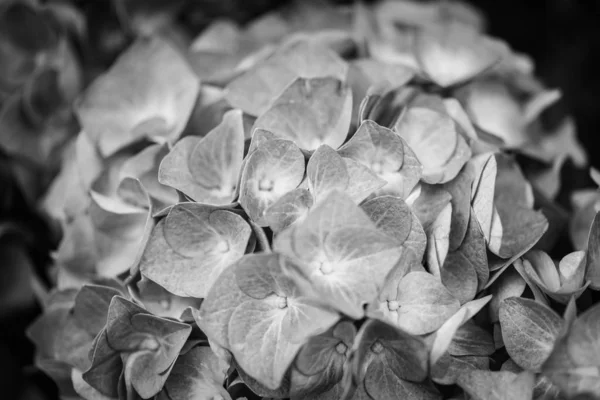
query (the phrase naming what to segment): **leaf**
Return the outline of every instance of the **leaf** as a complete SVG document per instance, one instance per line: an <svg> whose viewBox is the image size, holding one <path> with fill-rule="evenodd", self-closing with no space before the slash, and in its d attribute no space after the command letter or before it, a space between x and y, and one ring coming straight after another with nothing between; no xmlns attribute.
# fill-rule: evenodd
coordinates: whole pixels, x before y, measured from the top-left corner
<svg viewBox="0 0 600 400"><path fill-rule="evenodd" d="M424 230L416 215L412 213L412 218L411 231L408 237L404 243L404 246L413 250L417 256L418 260L422 260L424 256L426 250L427 242L427 238Z"/></svg>
<svg viewBox="0 0 600 400"><path fill-rule="evenodd" d="M489 366L490 362L488 357L476 356L452 356L447 353L446 352L432 368L432 380L436 383L444 385L451 385L456 384L460 376L474 370L481 371L489 371Z"/></svg>
<svg viewBox="0 0 600 400"><path fill-rule="evenodd" d="M398 241L401 245L408 238L411 231L413 215L409 206L401 198L390 196L380 196L369 200L360 205L362 209L376 225L376 227Z"/></svg>
<svg viewBox="0 0 600 400"><path fill-rule="evenodd" d="M454 98L444 98L443 101L444 107L449 116L450 115L461 130L461 132L469 144L479 140L478 133L473 125L469 116L466 111L458 100Z"/></svg>
<svg viewBox="0 0 600 400"><path fill-rule="evenodd" d="M190 320L181 317L185 310L189 308L198 309L201 303L201 300L194 298L177 296L169 292L161 286L142 275L142 277L137 283L137 292L134 297L151 313L160 317L176 318L186 321Z"/></svg>
<svg viewBox="0 0 600 400"><path fill-rule="evenodd" d="M137 349L142 341L140 337L135 338L139 340L130 340L135 332L132 326L131 321L134 315L147 313L146 310L135 303L121 296L114 296L111 301L107 317L106 330L106 344L112 349L119 351L131 351ZM101 343L96 344L101 345Z"/></svg>
<svg viewBox="0 0 600 400"><path fill-rule="evenodd" d="M369 319L361 328L355 341L354 349L354 356L352 360L352 372L355 380L360 383L365 381L365 388L370 388L375 393L374 386L366 382L376 383L377 374L380 370L377 365L375 371L370 365L382 363L396 379L400 379L400 384L406 383L408 387L412 386L408 382L421 382L427 377L427 347L422 340L379 320Z"/></svg>
<svg viewBox="0 0 600 400"><path fill-rule="evenodd" d="M216 51L224 53L233 53L238 50L240 40L242 35L238 26L233 21L218 20L213 22L199 35L195 38L190 48L193 52L206 51Z"/></svg>
<svg viewBox="0 0 600 400"><path fill-rule="evenodd" d="M327 393L334 394L342 390L340 383L344 372L345 363L353 344L356 333L356 329L350 321L341 321L323 334L310 338L306 344L301 348L296 357L291 375L291 390L290 397L296 399L327 397Z"/></svg>
<svg viewBox="0 0 600 400"><path fill-rule="evenodd" d="M417 93L415 88L408 86L397 88L390 88L386 83L380 83L372 86L368 89L367 94L360 105L358 118L361 123L367 120L371 120L382 126L391 129L396 125L403 115L403 111L408 105L410 101Z"/></svg>
<svg viewBox="0 0 600 400"><path fill-rule="evenodd" d="M252 131L250 143L247 153L248 156L255 152L258 147L264 145L270 141L278 139L276 135L269 131L262 129L254 129Z"/></svg>
<svg viewBox="0 0 600 400"><path fill-rule="evenodd" d="M395 125L396 132L403 137L414 152L418 160L423 166L422 180L430 184L445 183L455 178L463 166L471 158L471 151L462 135L458 133L456 123L445 111L441 99L435 97L434 105L439 105L441 109L432 108L432 104L418 104L419 97L404 111L402 116Z"/></svg>
<svg viewBox="0 0 600 400"><path fill-rule="evenodd" d="M233 200L237 189L244 153L244 131L241 111L233 110L225 113L221 123L202 138L188 136L178 141L162 162L158 174L158 178L161 183L179 190L199 202L216 205L230 204Z"/></svg>
<svg viewBox="0 0 600 400"><path fill-rule="evenodd" d="M56 69L48 65L44 66L40 65L37 72L33 74L20 90L15 92L3 102L3 106L0 113L1 147L6 153L19 157L37 166L44 166L52 163L52 157L60 151L63 143L67 140L73 132L65 113L70 99L66 99L61 86L58 81L61 77Z"/></svg>
<svg viewBox="0 0 600 400"><path fill-rule="evenodd" d="M221 272L228 266L240 258L244 253L251 234L251 228L240 216L231 212L196 203L180 203L172 208L166 217L156 225L142 256L140 269L143 275L162 286L169 291L179 296L200 298L204 297Z"/></svg>
<svg viewBox="0 0 600 400"><path fill-rule="evenodd" d="M453 344L456 335L459 330L464 324L481 311L481 309L489 303L491 296L487 296L476 300L471 301L463 305L460 309L444 322L434 334L429 358L431 367L436 366L446 353L451 354L454 356L461 355L459 351L456 351L457 346ZM438 370L434 373L438 375L443 366L438 364Z"/></svg>
<svg viewBox="0 0 600 400"><path fill-rule="evenodd" d="M129 270L130 276L137 276L139 273L140 261L143 255L143 251L149 240L156 223L156 220L153 218L154 214L154 205L150 198L149 194L141 184L142 183L138 180L130 178L126 178L120 183L122 183L118 189L119 193L123 192L122 197L136 197L138 198L145 197L148 208L148 212L146 216L146 221L136 253L134 261L131 264Z"/></svg>
<svg viewBox="0 0 600 400"><path fill-rule="evenodd" d="M291 400L307 400L311 399L318 400L332 400L341 398L344 394L344 386L342 382L337 379L339 374L340 379L344 371L331 367L325 371L326 377L319 375L315 375L306 377L298 373L295 374L291 379L296 381L292 383L292 388L297 387L296 391L300 391L300 394L293 393L289 395ZM324 380L327 382L337 382L332 385L328 384L326 385L319 383Z"/></svg>
<svg viewBox="0 0 600 400"><path fill-rule="evenodd" d="M494 196L494 202L497 213L492 219L490 238L488 244L490 251L502 258L511 258L520 253L522 254L538 242L548 228L548 222L546 218L541 212L533 210L533 195L531 187L522 174L514 158L497 154L496 159L498 167Z"/></svg>
<svg viewBox="0 0 600 400"><path fill-rule="evenodd" d="M121 55L109 70L94 81L76 105L76 111L83 128L105 157L138 140L147 137L171 141L175 140L183 130L192 111L199 88L199 82L183 57L165 41L156 37L139 39Z"/></svg>
<svg viewBox="0 0 600 400"><path fill-rule="evenodd" d="M98 256L94 241L94 228L88 214L81 214L64 227L63 237L55 253L55 262L62 267L63 275L67 272L72 275L81 276L91 276L96 275L96 267ZM125 265L119 265L120 272L126 270ZM62 281L60 287L65 288ZM58 279L59 283L62 280Z"/></svg>
<svg viewBox="0 0 600 400"><path fill-rule="evenodd" d="M329 49L317 43L306 40L300 40L284 46L276 51L274 55L257 65L249 71L232 81L226 88L226 98L233 107L238 108L249 114L257 117L263 114L269 109L272 102L277 97L298 77L309 79L327 77L332 77L341 81L345 80L348 67L345 62Z"/></svg>
<svg viewBox="0 0 600 400"><path fill-rule="evenodd" d="M382 188L386 185L386 181L373 172L372 170L358 162L350 159L343 159L350 178L349 181L348 186L345 191L349 197L359 204L374 193L380 192Z"/></svg>
<svg viewBox="0 0 600 400"><path fill-rule="evenodd" d="M292 142L285 140L270 140L259 146L246 160L241 179L239 201L241 205L253 221L262 227L267 225L264 214L268 208L284 195L297 187L301 183L304 176L304 156L298 147Z"/></svg>
<svg viewBox="0 0 600 400"><path fill-rule="evenodd" d="M332 191L321 202L314 206L305 219L276 237L274 243L274 250L291 258L290 262L286 264L290 273L327 303L354 318L361 318L364 314L363 305L376 297L387 274L395 264L401 253L401 247L396 241L377 229L366 214L345 195L338 191Z"/></svg>
<svg viewBox="0 0 600 400"><path fill-rule="evenodd" d="M155 202L155 208L160 209L173 204L177 203L177 195L176 191L160 183L157 179L157 175L159 172L159 166L164 157L168 154L167 146L159 144L155 144L147 147L134 156L128 159L121 168L119 175L121 181L128 177L138 179L150 195Z"/></svg>
<svg viewBox="0 0 600 400"><path fill-rule="evenodd" d="M493 154L486 153L475 156L468 162L475 169L476 173L471 192L471 199L473 212L478 221L487 243L490 243L492 230L492 221L494 209L494 205L493 201L495 192L495 183L497 172L497 164L496 159Z"/></svg>
<svg viewBox="0 0 600 400"><path fill-rule="evenodd" d="M320 335L312 337L302 348L296 358L294 365L302 374L309 375L314 375L322 371L326 368L328 358L337 354L345 354L345 351L353 345L356 334L356 329L350 321L340 321L328 331Z"/></svg>
<svg viewBox="0 0 600 400"><path fill-rule="evenodd" d="M91 400L111 400L112 398L103 394L91 386L83 379L81 371L77 369L73 368L71 371L71 379L73 387L77 394L83 398Z"/></svg>
<svg viewBox="0 0 600 400"><path fill-rule="evenodd" d="M471 157L472 153L471 149L463 136L459 134L457 146L450 161L445 166L434 169L429 172L428 176L424 176L423 181L432 184L448 182L454 178L465 164Z"/></svg>
<svg viewBox="0 0 600 400"><path fill-rule="evenodd" d="M564 395L557 386L552 383L546 376L540 374L536 376L536 380L534 388L533 398L564 398ZM508 359L507 361L503 363L501 367L501 371L509 371L517 374L523 371L512 359Z"/></svg>
<svg viewBox="0 0 600 400"><path fill-rule="evenodd" d="M489 278L489 272L487 260L485 240L474 215L471 215L466 234L462 243L459 248L454 251L449 252L441 269L441 281L461 303L472 300L478 292L484 288Z"/></svg>
<svg viewBox="0 0 600 400"><path fill-rule="evenodd" d="M548 300L544 294L534 282L530 279L528 275L525 271L524 263L522 259L517 259L512 264L517 272L518 272L525 281L531 290L535 300L541 304L549 306Z"/></svg>
<svg viewBox="0 0 600 400"><path fill-rule="evenodd" d="M576 319L566 333L556 343L552 351L542 367L542 372L570 398L584 393L588 393L594 396L600 395L600 365L599 360L600 350L598 336L600 317L600 306L596 305L587 310Z"/></svg>
<svg viewBox="0 0 600 400"><path fill-rule="evenodd" d="M74 288L62 289L55 288L49 292L42 305L45 312L57 308L72 308L79 290Z"/></svg>
<svg viewBox="0 0 600 400"><path fill-rule="evenodd" d="M285 373L299 350L309 337L322 333L337 322L339 315L331 310L323 308L300 293L292 280L285 276L281 268L282 256L272 253L264 254L246 255L222 274L212 288L204 301L196 318L199 325L209 338L231 351L237 363L252 377L270 389L277 389L281 384Z"/></svg>
<svg viewBox="0 0 600 400"><path fill-rule="evenodd" d="M109 397L118 398L118 391L117 391L119 379L122 373L123 365L119 352L111 348L108 342L108 337L105 329L103 329L96 339L91 357L92 361L91 366L83 375L83 379L92 387L101 393Z"/></svg>
<svg viewBox="0 0 600 400"><path fill-rule="evenodd" d="M501 235L493 234L492 239L501 237L501 244L498 249L494 248L489 249L502 258L506 259L525 252L537 243L538 241L548 229L548 221L542 212L519 207L513 204L496 202L496 206L502 226L501 231Z"/></svg>
<svg viewBox="0 0 600 400"><path fill-rule="evenodd" d="M434 110L423 107L412 107L407 110L396 127L397 132L405 139L424 167L423 173L427 177L427 172L431 169L443 166L449 162L457 146L458 137L453 120L448 116Z"/></svg>
<svg viewBox="0 0 600 400"><path fill-rule="evenodd" d="M352 61L351 68L355 67L365 78L369 82L368 86L372 86L375 83L384 81L395 87L402 86L410 81L415 75L414 71L405 65L388 63L374 59L367 58L363 58Z"/></svg>
<svg viewBox="0 0 600 400"><path fill-rule="evenodd" d="M121 190L132 194L131 199L136 201L134 206L123 198L106 196L95 192L91 192L91 200L86 213L78 215L65 227L65 234L57 252L57 262L81 277L98 275L108 277L114 277L128 270L135 261L139 248L143 245L144 235L149 222L149 197L137 179L127 178L121 183ZM141 202L146 203L143 207Z"/></svg>
<svg viewBox="0 0 600 400"><path fill-rule="evenodd" d="M499 400L522 399L530 399L533 395L533 389L535 381L535 376L532 372L528 371L517 374L506 371L492 371L472 370L460 375L457 383L470 396L475 400Z"/></svg>
<svg viewBox="0 0 600 400"><path fill-rule="evenodd" d="M183 137L192 136L204 137L221 123L225 114L232 108L224 98L224 92L222 88L202 84L194 108L184 131L181 136ZM248 116L243 116L245 124ZM245 131L245 137L251 132Z"/></svg>
<svg viewBox="0 0 600 400"><path fill-rule="evenodd" d="M419 335L432 332L437 329L460 308L460 304L441 283L437 278L426 272L411 272L400 279L397 288L397 294L379 302L376 309L381 312L385 321L413 335Z"/></svg>
<svg viewBox="0 0 600 400"><path fill-rule="evenodd" d="M62 221L80 214L86 208L89 201L87 193L93 179L101 172L103 161L85 133L81 132L70 144L65 145L61 162L62 166L58 175L47 190L42 200L42 209L55 219ZM86 159L85 163L80 162L82 158ZM69 194L65 200L65 193Z"/></svg>
<svg viewBox="0 0 600 400"><path fill-rule="evenodd" d="M76 323L71 313L69 308L55 308L47 311L36 319L33 324L29 326L26 332L27 336L36 346L38 352L37 359L43 359L54 360L66 363L70 366L83 370L89 367L88 353L91 347L94 337Z"/></svg>
<svg viewBox="0 0 600 400"><path fill-rule="evenodd" d="M469 355L486 356L492 355L496 351L494 344L492 335L486 330L477 325L471 320L469 320L458 329L451 344L450 343L449 353L454 356L465 356Z"/></svg>
<svg viewBox="0 0 600 400"><path fill-rule="evenodd" d="M524 292L526 287L526 283L518 272L513 268L509 268L507 271L503 272L490 288L490 293L492 294L492 298L489 309L490 318L491 322L499 322L499 310L504 300L513 297L520 297Z"/></svg>
<svg viewBox="0 0 600 400"><path fill-rule="evenodd" d="M549 164L555 164L559 168L557 164L562 164L563 161L569 159L579 168L585 168L589 162L587 153L579 141L577 136L575 123L572 117L566 116L560 122L553 130L529 143L522 149L523 153L528 154ZM545 94L556 94L560 95L560 91L552 91L542 92L540 97L544 97ZM536 120L531 120L531 123L535 124ZM539 116L536 117L539 122Z"/></svg>
<svg viewBox="0 0 600 400"><path fill-rule="evenodd" d="M522 171L514 157L499 153L495 153L495 157L497 165L497 171L494 198L495 202L509 203L526 208L533 208L534 204L534 199L533 190L530 183L526 179Z"/></svg>
<svg viewBox="0 0 600 400"><path fill-rule="evenodd" d="M600 239L600 213L596 213L589 232L586 258L587 262L586 269L586 276L585 278L591 282L590 287L595 290L600 290L600 245L599 247Z"/></svg>
<svg viewBox="0 0 600 400"><path fill-rule="evenodd" d="M190 47L190 61L195 72L203 82L220 83L229 81L240 73L253 66L255 62L260 61L267 51L259 51L259 43L254 38L244 34L234 21L224 20L215 20L195 38Z"/></svg>
<svg viewBox="0 0 600 400"><path fill-rule="evenodd" d="M280 232L297 221L304 219L315 202L313 197L308 190L301 188L297 188L285 194L266 209L264 215L267 224L276 234Z"/></svg>
<svg viewBox="0 0 600 400"><path fill-rule="evenodd" d="M384 285L380 291L376 302L370 303L367 310L367 314L375 316L379 312L375 310L378 306L378 302L387 304L388 300L396 299L398 295L399 282L403 279L405 275L411 272L424 272L425 270L417 256L410 248L404 248L400 257L396 264L388 274L385 280Z"/></svg>
<svg viewBox="0 0 600 400"><path fill-rule="evenodd" d="M130 267L136 263L140 248L144 245L150 230L155 223L152 219L153 203L146 189L137 178L125 177L115 189L114 197L105 196L92 190L91 195L92 201L89 207L89 212L94 231L94 238L99 258L96 268L100 275L111 277L121 272L121 268Z"/></svg>
<svg viewBox="0 0 600 400"><path fill-rule="evenodd" d="M524 106L524 110L525 118L529 123L539 118L542 112L560 99L562 95L559 90L543 90L531 97Z"/></svg>
<svg viewBox="0 0 600 400"><path fill-rule="evenodd" d="M349 174L343 159L330 147L326 145L321 145L313 154L310 158L306 168L306 171L308 179L309 189L317 201L326 195L330 190L339 190L343 191L347 188L349 181Z"/></svg>
<svg viewBox="0 0 600 400"><path fill-rule="evenodd" d="M524 265L528 264L533 268L532 275L536 275L534 279L546 286L550 291L557 291L561 285L559 274L554 262L546 253L539 250L532 250L524 255Z"/></svg>
<svg viewBox="0 0 600 400"><path fill-rule="evenodd" d="M575 251L577 252L572 252L564 256L559 263L558 268L561 284L561 289L565 291L577 290L584 286L586 259L586 253L583 251Z"/></svg>
<svg viewBox="0 0 600 400"><path fill-rule="evenodd" d="M178 358L173 368L165 385L166 390L172 400L190 400L202 398L207 398L220 397L224 400L231 400L231 397L223 387L227 374L228 365L218 358L209 347L198 346Z"/></svg>
<svg viewBox="0 0 600 400"><path fill-rule="evenodd" d="M370 363L367 369L364 386L367 392L372 398L377 399L406 398L424 400L433 400L442 399L441 394L433 387L428 387L422 383L415 383L400 378L396 376L385 358L381 360L376 360Z"/></svg>
<svg viewBox="0 0 600 400"><path fill-rule="evenodd" d="M421 191L418 197L412 205L411 209L416 214L424 229L427 233L431 230L431 226L436 220L445 207L451 203L451 195L439 186L423 184L421 187Z"/></svg>
<svg viewBox="0 0 600 400"><path fill-rule="evenodd" d="M451 181L442 186L451 195L452 213L452 222L451 226L449 250L454 251L458 249L466 235L469 223L471 210L471 188L476 175L472 164L467 163L456 177Z"/></svg>
<svg viewBox="0 0 600 400"><path fill-rule="evenodd" d="M527 171L526 174L527 179L531 184L533 189L548 199L555 199L561 187L561 172L567 160L566 156L561 154L546 165L543 165L539 168L533 168Z"/></svg>
<svg viewBox="0 0 600 400"><path fill-rule="evenodd" d="M563 318L565 321L565 326L571 326L577 316L578 310L577 312L577 307L576 303L575 298L576 297L572 296L566 306L563 314Z"/></svg>
<svg viewBox="0 0 600 400"><path fill-rule="evenodd" d="M575 190L570 197L570 202L574 210L571 220L569 222L569 234L570 240L576 250L587 250L588 244L589 236L593 221L597 212L596 207L598 196L596 189Z"/></svg>
<svg viewBox="0 0 600 400"><path fill-rule="evenodd" d="M379 125L372 120L363 121L351 139L338 150L339 154L362 164L370 169L387 183L378 193L393 194L406 199L420 179L422 167L411 150L401 137L389 129Z"/></svg>
<svg viewBox="0 0 600 400"><path fill-rule="evenodd" d="M113 297L121 294L118 290L109 287L92 285L85 285L78 293L75 299L75 303L73 311L73 315L77 324L93 336L96 336L105 326L110 303Z"/></svg>
<svg viewBox="0 0 600 400"><path fill-rule="evenodd" d="M560 331L564 323L562 319L550 309L532 300L512 297L504 300L501 305L499 314L503 340L510 356L518 365L527 370L538 371L551 352Z"/></svg>
<svg viewBox="0 0 600 400"><path fill-rule="evenodd" d="M389 87L402 87L413 79L415 74L413 69L401 64L396 64L368 58L361 58L351 61L349 68L347 80L352 88L353 94L355 99L364 99L370 88L376 85L386 85ZM359 123L363 122L359 115L360 105L356 100L354 104L353 116L358 116Z"/></svg>
<svg viewBox="0 0 600 400"><path fill-rule="evenodd" d="M523 263L523 269L528 278L546 294L555 300L564 304L568 302L571 296L579 297L589 284L584 284L585 264L585 252L581 251L568 254L562 259L557 267L552 259L544 252L537 250L531 250L524 256Z"/></svg>
<svg viewBox="0 0 600 400"><path fill-rule="evenodd" d="M483 72L499 61L502 55L498 46L490 39L480 33L465 25L457 23L448 23L435 30L423 30L418 33L415 40L415 55L419 65L427 76L434 82L443 87L451 86L468 80Z"/></svg>
<svg viewBox="0 0 600 400"><path fill-rule="evenodd" d="M457 257L453 255L456 253L451 253L446 259L440 273L441 273L440 277L443 284L458 301L462 304L471 300L474 298L477 292L477 274L473 268L468 264L469 260L465 260L462 255Z"/></svg>
<svg viewBox="0 0 600 400"><path fill-rule="evenodd" d="M460 307L466 310L466 314L465 319L466 320L470 319L483 309L483 307L487 305L493 299L493 295L488 295L469 302L465 304Z"/></svg>
<svg viewBox="0 0 600 400"><path fill-rule="evenodd" d="M427 264L430 272L439 278L441 268L447 256L449 245L449 238L451 226L451 220L452 210L450 202L443 209L426 231L428 242L427 252L426 256L427 260Z"/></svg>
<svg viewBox="0 0 600 400"><path fill-rule="evenodd" d="M159 317L149 314L134 304L116 296L111 302L106 331L107 342L110 346L124 354L123 360L125 383L132 386L142 398L149 398L155 395L161 390L169 375L168 372L177 358L191 331L190 325Z"/></svg>
<svg viewBox="0 0 600 400"><path fill-rule="evenodd" d="M435 366L445 354L449 354L447 351L456 333L461 325L465 322L467 311L465 308L460 308L457 312L445 321L437 330L434 334L429 359L429 363L431 367Z"/></svg>
<svg viewBox="0 0 600 400"><path fill-rule="evenodd" d="M264 129L273 133L278 137L294 141L301 149L312 151L325 144L336 150L344 142L347 136L351 118L352 100L351 91L343 82L332 77L307 79L299 78L289 85L273 103L268 110L259 116L254 125L253 129Z"/></svg>
<svg viewBox="0 0 600 400"><path fill-rule="evenodd" d="M232 359L236 371L237 371L240 377L235 380L241 382L243 387L240 391L244 394L250 395L255 394L262 397L271 398L283 398L290 395L290 375L287 371L284 376L281 385L275 389L270 389L262 383L251 376L245 371ZM235 390L231 391L231 385L227 390L232 394L237 394Z"/></svg>

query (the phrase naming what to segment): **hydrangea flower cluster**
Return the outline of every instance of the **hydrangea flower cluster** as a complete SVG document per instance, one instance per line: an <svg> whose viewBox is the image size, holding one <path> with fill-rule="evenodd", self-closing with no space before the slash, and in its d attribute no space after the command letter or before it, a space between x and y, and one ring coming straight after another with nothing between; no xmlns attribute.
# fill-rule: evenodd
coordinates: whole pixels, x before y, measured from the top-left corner
<svg viewBox="0 0 600 400"><path fill-rule="evenodd" d="M555 130L547 129L539 116L561 96L535 79L530 60L484 32L480 15L458 2L420 3L388 1L377 5L322 9L298 2L293 10L274 11L244 27L218 20L187 46L166 35L142 35L76 100L74 109L82 129L66 149L62 169L44 198L43 209L60 223L64 236L54 256L57 289L47 298L44 313L28 331L38 348L37 365L56 380L65 398L170 400L263 398L318 399L530 399L558 399L588 393L600 396L599 305L578 314L576 299L600 288L600 218L592 216L577 227L578 250L555 261L548 254L564 225L550 207L560 186L559 168L566 159L584 167L587 157L576 141L572 121L567 120ZM520 158L536 161L534 171L521 166Z"/></svg>

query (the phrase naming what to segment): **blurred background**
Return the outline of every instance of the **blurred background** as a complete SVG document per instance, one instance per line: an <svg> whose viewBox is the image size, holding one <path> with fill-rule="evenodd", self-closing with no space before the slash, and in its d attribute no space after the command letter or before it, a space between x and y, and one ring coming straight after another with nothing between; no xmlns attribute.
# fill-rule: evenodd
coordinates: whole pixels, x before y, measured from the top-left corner
<svg viewBox="0 0 600 400"><path fill-rule="evenodd" d="M590 163L600 168L600 157L594 158L596 136L600 131L600 57L600 1L567 0L483 0L469 2L481 10L487 19L489 33L505 40L516 50L530 55L535 62L537 75L549 87L559 88L563 94L563 99L544 114L546 124L556 124L567 114L574 116L580 141L591 156ZM49 400L58 398L53 382L32 366L34 348L24 334L26 328L40 311L35 296L45 285L43 269L49 260L49 253L56 245L53 226L38 216L29 204L37 194L23 189L28 178L15 169L5 152L0 152L0 398L20 400ZM242 24L285 3L281 0L133 0L116 1L104 0L40 1L54 8L52 16L31 14L29 6L7 7L13 0L0 0L3 14L0 18L0 72L9 68L2 64L10 52L5 35L19 35L20 40L33 48L44 46L53 39L53 22L60 23L72 38L73 52L83 66L83 83L107 67L130 40L131 33L124 27L119 5L134 8L142 4L144 9L171 8L182 26L195 35L217 18L228 18ZM565 193L577 188L593 186L587 171L578 170L567 162L562 171ZM87 38L83 42L77 32L83 26L87 27ZM24 63L9 72L17 74L28 66ZM558 203L567 204L568 200L559 196ZM348 4L352 2L329 0L336 4ZM26 0L22 4L33 4L39 2ZM0 140L7 134L0 132Z"/></svg>

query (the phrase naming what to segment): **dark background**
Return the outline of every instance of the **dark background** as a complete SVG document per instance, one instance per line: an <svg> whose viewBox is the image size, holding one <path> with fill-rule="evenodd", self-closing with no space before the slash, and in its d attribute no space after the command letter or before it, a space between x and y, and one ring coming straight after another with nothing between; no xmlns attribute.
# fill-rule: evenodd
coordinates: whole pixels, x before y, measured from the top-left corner
<svg viewBox="0 0 600 400"><path fill-rule="evenodd" d="M470 2L482 10L487 17L489 33L504 39L516 50L531 55L535 61L537 74L547 86L561 88L564 98L546 114L548 124L556 123L566 113L574 116L578 127L579 137L590 156L590 163L600 168L600 158L595 157L596 136L600 130L600 11L600 2L567 0L483 0ZM20 197L17 189L9 184L1 184L0 189L0 220L7 216L29 226L36 234L29 249L21 249L15 244L11 251L4 250L0 257L0 398L20 400L56 400L56 391L51 381L32 367L33 348L24 335L24 331L39 312L30 290L28 274L46 262L49 244L44 242L45 225L32 216ZM192 0L182 17L187 24L198 30L215 18L226 16L243 23L283 2L270 0ZM108 6L108 0L74 1L86 12L92 33L116 27L118 22ZM571 188L593 186L585 171L576 170L567 164L563 171L563 182ZM9 182L4 168L0 168L0 183ZM34 249L33 260L23 258L24 251Z"/></svg>

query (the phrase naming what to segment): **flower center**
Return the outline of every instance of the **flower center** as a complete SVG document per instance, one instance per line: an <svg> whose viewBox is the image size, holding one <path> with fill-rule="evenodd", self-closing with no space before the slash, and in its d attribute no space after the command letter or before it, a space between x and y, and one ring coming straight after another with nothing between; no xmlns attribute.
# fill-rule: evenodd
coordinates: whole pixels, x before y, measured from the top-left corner
<svg viewBox="0 0 600 400"><path fill-rule="evenodd" d="M336 345L335 350L340 354L345 354L347 349L347 346L342 342L340 342Z"/></svg>
<svg viewBox="0 0 600 400"><path fill-rule="evenodd" d="M156 339L151 337L149 337L145 339L140 343L140 350L145 350L156 351L160 346L160 345Z"/></svg>
<svg viewBox="0 0 600 400"><path fill-rule="evenodd" d="M383 345L378 341L377 341L372 344L371 349L374 353L378 354L382 352L383 350Z"/></svg>
<svg viewBox="0 0 600 400"><path fill-rule="evenodd" d="M262 178L259 182L258 187L260 192L261 191L266 192L270 192L272 191L274 187L274 183L273 180L265 178Z"/></svg>
<svg viewBox="0 0 600 400"><path fill-rule="evenodd" d="M224 240L220 240L215 247L215 251L219 253L225 253L229 251L229 244Z"/></svg>
<svg viewBox="0 0 600 400"><path fill-rule="evenodd" d="M287 307L288 306L287 301L287 297L278 295L276 301L277 306L281 309L283 309Z"/></svg>
<svg viewBox="0 0 600 400"><path fill-rule="evenodd" d="M319 269L321 273L325 275L330 274L333 272L333 264L327 261L322 261L320 264Z"/></svg>
<svg viewBox="0 0 600 400"><path fill-rule="evenodd" d="M232 185L224 184L224 185L212 191L215 195L225 197L233 195L236 189L236 185Z"/></svg>
<svg viewBox="0 0 600 400"><path fill-rule="evenodd" d="M399 302L395 300L391 300L387 302L388 304L388 309L391 311L397 311L400 307Z"/></svg>
<svg viewBox="0 0 600 400"><path fill-rule="evenodd" d="M380 161L376 161L372 163L371 167L372 171L379 175L381 175L383 172L383 165Z"/></svg>

